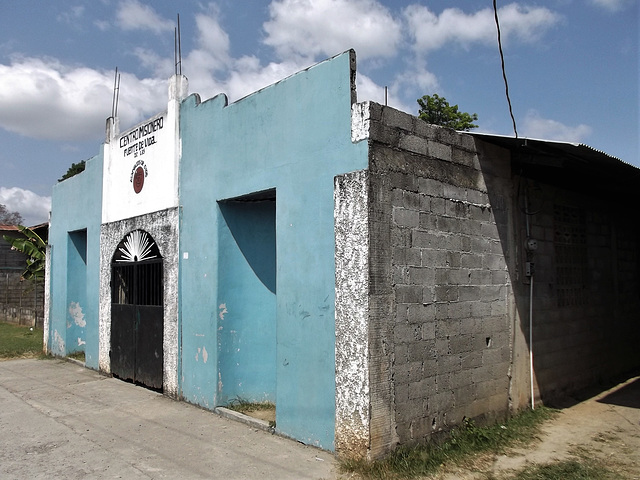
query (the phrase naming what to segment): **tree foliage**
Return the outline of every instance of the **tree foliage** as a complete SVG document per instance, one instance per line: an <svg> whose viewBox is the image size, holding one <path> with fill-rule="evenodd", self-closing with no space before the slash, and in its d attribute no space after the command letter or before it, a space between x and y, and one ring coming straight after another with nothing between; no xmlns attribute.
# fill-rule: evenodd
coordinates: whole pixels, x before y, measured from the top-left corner
<svg viewBox="0 0 640 480"><path fill-rule="evenodd" d="M472 122L477 121L478 117L477 113L470 114L466 112L460 112L457 105L451 106L445 98L435 94L432 96L426 95L417 100L420 107L418 114L420 118L428 123L455 129L461 131L467 131L479 127Z"/></svg>
<svg viewBox="0 0 640 480"><path fill-rule="evenodd" d="M0 204L0 224L5 225L19 225L23 223L23 218L19 212L13 212L9 211L5 205Z"/></svg>
<svg viewBox="0 0 640 480"><path fill-rule="evenodd" d="M61 182L78 174L84 171L85 169L86 162L84 159L83 161L76 163L72 163L72 164L67 171L57 182Z"/></svg>
<svg viewBox="0 0 640 480"><path fill-rule="evenodd" d="M32 279L38 280L44 278L46 262L46 242L38 235L34 231L27 227L19 226L19 231L25 236L16 238L6 235L3 236L6 241L12 245L12 250L16 250L21 252L27 256L26 262L27 266L25 270L22 274L22 277L27 280Z"/></svg>

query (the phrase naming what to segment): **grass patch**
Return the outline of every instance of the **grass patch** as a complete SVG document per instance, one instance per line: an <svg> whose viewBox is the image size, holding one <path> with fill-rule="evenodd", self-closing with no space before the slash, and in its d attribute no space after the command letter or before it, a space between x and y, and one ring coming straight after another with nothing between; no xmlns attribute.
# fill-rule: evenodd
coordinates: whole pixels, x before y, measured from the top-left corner
<svg viewBox="0 0 640 480"><path fill-rule="evenodd" d="M30 327L2 322L0 322L0 359L16 358L37 357L42 356L43 342L43 329Z"/></svg>
<svg viewBox="0 0 640 480"><path fill-rule="evenodd" d="M229 402L226 406L228 409L256 418L263 420L268 422L270 427L275 428L275 413L276 407L274 403L270 402L251 402L240 397Z"/></svg>
<svg viewBox="0 0 640 480"><path fill-rule="evenodd" d="M544 465L532 465L517 473L511 480L611 480L622 479L622 477L603 466L590 459L583 458L578 460L575 459L562 461Z"/></svg>
<svg viewBox="0 0 640 480"><path fill-rule="evenodd" d="M85 362L85 352L83 351L76 351L78 352L74 352L67 355L68 358L70 358L83 362Z"/></svg>
<svg viewBox="0 0 640 480"><path fill-rule="evenodd" d="M247 400L241 398L237 398L230 401L225 407L229 409L244 414L255 411L270 410L275 410L275 405L271 402L251 402Z"/></svg>
<svg viewBox="0 0 640 480"><path fill-rule="evenodd" d="M538 432L542 423L556 414L555 410L545 407L540 407L534 410L526 410L503 423L480 427L471 421L465 421L463 425L453 430L447 440L439 444L431 443L409 447L399 447L387 457L379 461L371 462L364 460L345 460L341 462L341 467L344 471L357 473L367 479L389 480L394 479L415 477L432 474L443 464L459 464L476 454L489 452L502 453L507 447L529 443Z"/></svg>

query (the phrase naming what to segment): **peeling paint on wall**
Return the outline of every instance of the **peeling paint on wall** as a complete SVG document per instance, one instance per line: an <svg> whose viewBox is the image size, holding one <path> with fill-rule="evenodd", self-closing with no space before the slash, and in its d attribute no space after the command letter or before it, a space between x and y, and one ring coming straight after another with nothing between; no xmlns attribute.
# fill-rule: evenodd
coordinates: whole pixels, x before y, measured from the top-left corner
<svg viewBox="0 0 640 480"><path fill-rule="evenodd" d="M369 446L370 412L368 354L368 318L369 310L368 299L369 285L368 172L360 171L335 177L334 190L336 292L335 318L336 340L336 408L335 441L336 451L340 456L355 457L365 457Z"/></svg>
<svg viewBox="0 0 640 480"><path fill-rule="evenodd" d="M86 327L86 322L84 314L82 308L78 302L70 302L69 306L68 311L72 319L77 326L82 327Z"/></svg>
<svg viewBox="0 0 640 480"><path fill-rule="evenodd" d="M77 341L78 346L81 346L86 344L86 343L80 336L79 338L78 336Z"/></svg>
<svg viewBox="0 0 640 480"><path fill-rule="evenodd" d="M370 113L369 102L364 102L360 103L352 104L351 115L351 140L355 143L369 138L370 122Z"/></svg>
<svg viewBox="0 0 640 480"><path fill-rule="evenodd" d="M228 313L226 306L224 303L219 306L220 313L219 314L219 318L222 320L224 320L224 315Z"/></svg>
<svg viewBox="0 0 640 480"><path fill-rule="evenodd" d="M65 342L62 336L61 336L57 330L54 330L53 349L54 353L56 353L60 355L65 355L66 353Z"/></svg>

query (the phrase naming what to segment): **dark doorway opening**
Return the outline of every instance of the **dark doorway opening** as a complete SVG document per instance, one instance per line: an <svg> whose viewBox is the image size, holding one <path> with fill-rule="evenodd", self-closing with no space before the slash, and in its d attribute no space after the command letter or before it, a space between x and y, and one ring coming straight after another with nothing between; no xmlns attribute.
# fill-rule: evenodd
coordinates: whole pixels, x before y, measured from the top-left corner
<svg viewBox="0 0 640 480"><path fill-rule="evenodd" d="M163 385L163 311L163 260L154 239L146 231L136 230L127 235L117 247L112 260L111 269L111 344L110 357L112 374L120 379L142 385L153 390L162 391Z"/></svg>

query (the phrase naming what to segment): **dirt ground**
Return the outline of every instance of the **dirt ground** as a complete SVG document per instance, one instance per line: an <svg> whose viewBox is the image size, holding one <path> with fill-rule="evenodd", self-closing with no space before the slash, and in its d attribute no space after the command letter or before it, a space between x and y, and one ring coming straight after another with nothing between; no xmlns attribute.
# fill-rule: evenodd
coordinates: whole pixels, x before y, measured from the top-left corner
<svg viewBox="0 0 640 480"><path fill-rule="evenodd" d="M442 473L436 477L440 480L467 479L485 479L489 478L506 479L529 464L544 464L573 458L594 460L625 479L640 479L640 377L635 377L608 390L586 399L568 399L561 405L554 405L562 410L556 418L546 423L538 440L526 448L513 449L500 456L484 456L476 459L464 468L457 468Z"/></svg>

